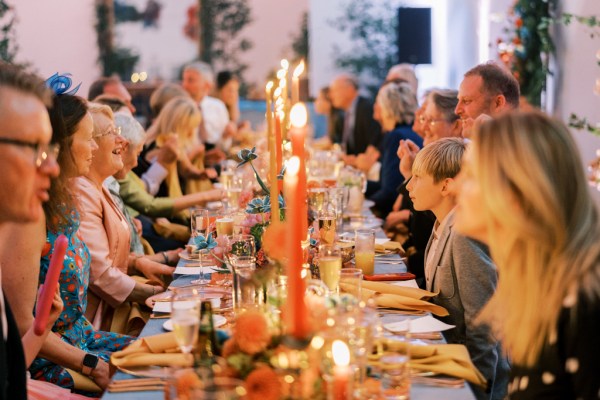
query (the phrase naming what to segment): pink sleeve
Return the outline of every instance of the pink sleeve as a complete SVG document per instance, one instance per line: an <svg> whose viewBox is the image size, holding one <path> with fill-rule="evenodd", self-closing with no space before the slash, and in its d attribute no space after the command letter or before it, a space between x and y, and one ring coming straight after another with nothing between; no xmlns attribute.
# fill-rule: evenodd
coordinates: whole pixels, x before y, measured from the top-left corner
<svg viewBox="0 0 600 400"><path fill-rule="evenodd" d="M133 290L135 285L134 279L124 273L115 266L113 257L111 256L109 239L104 224L104 212L101 199L102 194L88 181L84 178L76 178L75 192L78 198L81 215L81 221L79 232L82 239L88 247L91 255L90 282L89 289L112 307L116 307L123 303Z"/></svg>

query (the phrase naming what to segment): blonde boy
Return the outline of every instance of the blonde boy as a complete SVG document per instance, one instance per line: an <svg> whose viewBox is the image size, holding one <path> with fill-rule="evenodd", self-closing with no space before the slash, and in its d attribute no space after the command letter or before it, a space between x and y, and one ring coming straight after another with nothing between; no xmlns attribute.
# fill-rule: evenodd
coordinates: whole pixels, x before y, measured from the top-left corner
<svg viewBox="0 0 600 400"><path fill-rule="evenodd" d="M445 138L428 145L417 154L412 170L413 176L407 187L415 209L421 211L430 210L437 218L425 252L425 276L427 290L440 293L431 301L446 308L450 315L440 319L456 327L444 333L447 342L464 344L467 348L474 364L488 380L488 390L485 391L478 387L470 386L478 399L503 399L506 395L509 369L508 362L502 355L499 342L492 338L487 327L475 325L474 319L495 291L497 280L497 272L485 246L453 231L454 211L456 204L456 194L459 187L456 178L460 171L462 158L466 148L465 142L457 138Z"/></svg>

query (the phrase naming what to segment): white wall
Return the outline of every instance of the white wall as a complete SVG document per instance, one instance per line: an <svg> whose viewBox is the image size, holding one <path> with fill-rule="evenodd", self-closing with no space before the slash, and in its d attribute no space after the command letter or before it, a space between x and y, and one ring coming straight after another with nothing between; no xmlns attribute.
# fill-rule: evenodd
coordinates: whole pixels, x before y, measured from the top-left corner
<svg viewBox="0 0 600 400"><path fill-rule="evenodd" d="M595 124L600 122L600 96L594 94L593 90L596 79L600 79L600 69L596 55L600 48L600 37L590 38L589 31L580 24L573 22L569 26L561 28L563 36L563 41L558 43L559 51L560 68L559 73L562 80L556 100L557 116L566 121L572 112L587 118ZM595 151L600 148L600 139L586 131L580 131L572 130L580 148L585 165L595 158ZM578 15L587 16L600 15L600 3L596 0L571 0L563 3L564 11Z"/></svg>
<svg viewBox="0 0 600 400"><path fill-rule="evenodd" d="M88 85L100 75L100 69L96 61L98 55L94 25L95 18L93 4L93 0L54 0L50 1L30 0L9 0L15 8L18 19L15 29L19 50L17 54L17 62L30 62L33 68L43 77L48 77L57 72L62 73L71 72L74 84L83 83L78 93L87 98Z"/></svg>

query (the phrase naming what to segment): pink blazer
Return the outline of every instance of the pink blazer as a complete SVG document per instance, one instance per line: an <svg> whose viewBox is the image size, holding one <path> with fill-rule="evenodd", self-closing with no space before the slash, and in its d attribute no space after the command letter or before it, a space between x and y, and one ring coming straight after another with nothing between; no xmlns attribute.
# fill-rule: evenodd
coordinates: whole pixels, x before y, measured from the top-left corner
<svg viewBox="0 0 600 400"><path fill-rule="evenodd" d="M108 329L115 308L122 304L132 291L135 285L134 279L127 275L128 261L130 250L130 234L128 224L124 216L114 202L108 190L103 185L101 191L87 177L77 177L75 181L75 194L78 198L81 215L80 235L88 247L91 255L90 282L88 292L88 303L85 315L92 323L95 329Z"/></svg>

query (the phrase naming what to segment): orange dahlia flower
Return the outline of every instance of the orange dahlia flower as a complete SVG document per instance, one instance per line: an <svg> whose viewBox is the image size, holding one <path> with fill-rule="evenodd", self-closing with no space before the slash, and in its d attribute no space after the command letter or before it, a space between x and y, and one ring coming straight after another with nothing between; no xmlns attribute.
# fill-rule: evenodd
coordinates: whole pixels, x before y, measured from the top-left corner
<svg viewBox="0 0 600 400"><path fill-rule="evenodd" d="M280 399L282 392L281 382L280 382L278 377L274 370L267 366L264 365L257 368L248 375L246 382L247 400L276 400Z"/></svg>
<svg viewBox="0 0 600 400"><path fill-rule="evenodd" d="M235 342L241 351L250 355L256 354L266 349L270 342L271 338L269 331L267 320L263 314L257 311L246 311L246 312L237 317L233 335Z"/></svg>

